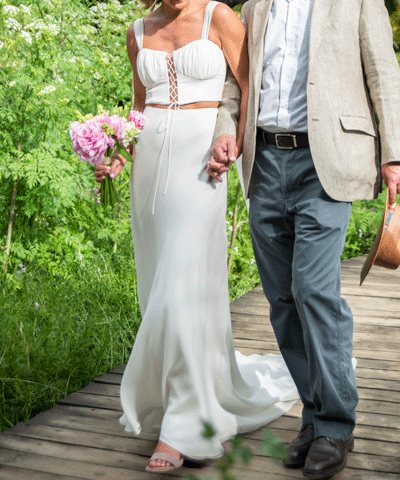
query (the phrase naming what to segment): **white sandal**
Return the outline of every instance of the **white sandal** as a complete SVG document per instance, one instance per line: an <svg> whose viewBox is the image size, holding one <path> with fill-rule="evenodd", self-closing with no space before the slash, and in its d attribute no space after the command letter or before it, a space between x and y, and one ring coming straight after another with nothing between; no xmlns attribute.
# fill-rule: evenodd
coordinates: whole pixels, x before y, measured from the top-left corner
<svg viewBox="0 0 400 480"><path fill-rule="evenodd" d="M149 463L154 460L164 460L170 463L170 465L157 467L151 467L148 465L144 470L148 472L163 473L168 472L176 469L182 466L184 460L182 456L179 458L169 453L163 452L154 452L149 461Z"/></svg>

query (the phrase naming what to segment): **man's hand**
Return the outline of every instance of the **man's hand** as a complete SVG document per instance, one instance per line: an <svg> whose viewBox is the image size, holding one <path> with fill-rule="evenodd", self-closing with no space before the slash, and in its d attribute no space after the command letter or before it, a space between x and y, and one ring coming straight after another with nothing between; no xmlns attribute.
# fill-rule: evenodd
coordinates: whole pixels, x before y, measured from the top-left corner
<svg viewBox="0 0 400 480"><path fill-rule="evenodd" d="M238 150L235 138L231 135L221 135L215 140L210 152L210 158L206 169L209 175L209 182L215 177L218 181L222 182L221 174L228 171L230 166L236 161Z"/></svg>
<svg viewBox="0 0 400 480"><path fill-rule="evenodd" d="M396 194L400 194L400 163L389 163L381 166L381 171L383 179L385 183L389 190L389 202L392 206L396 201Z"/></svg>

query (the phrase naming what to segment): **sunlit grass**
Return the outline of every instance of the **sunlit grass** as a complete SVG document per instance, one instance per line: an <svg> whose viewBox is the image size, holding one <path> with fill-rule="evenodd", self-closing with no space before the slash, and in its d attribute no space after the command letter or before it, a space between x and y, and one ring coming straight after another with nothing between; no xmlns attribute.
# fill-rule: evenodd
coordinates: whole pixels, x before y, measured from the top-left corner
<svg viewBox="0 0 400 480"><path fill-rule="evenodd" d="M3 430L38 413L55 405L59 399L91 382L94 378L125 362L130 353L140 321L140 315L137 301L135 268L133 258L114 258L107 269L98 271L99 266L81 270L73 282L55 278L37 269L24 273L23 288L18 290L7 288L4 284L1 292L0 323L1 334L0 353L0 428Z"/></svg>

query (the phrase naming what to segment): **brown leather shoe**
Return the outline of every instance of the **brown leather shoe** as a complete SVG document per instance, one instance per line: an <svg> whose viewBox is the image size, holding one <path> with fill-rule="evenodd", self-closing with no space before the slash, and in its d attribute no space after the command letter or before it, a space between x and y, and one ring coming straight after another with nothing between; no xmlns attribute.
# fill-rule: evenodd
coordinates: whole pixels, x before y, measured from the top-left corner
<svg viewBox="0 0 400 480"><path fill-rule="evenodd" d="M348 452L353 450L354 446L354 438L352 434L347 440L340 440L322 436L315 439L309 451L303 470L303 475L307 478L314 480L327 480L344 469L346 465L347 457Z"/></svg>
<svg viewBox="0 0 400 480"><path fill-rule="evenodd" d="M288 468L302 468L305 464L306 458L310 448L313 442L315 437L313 424L307 424L303 425L297 438L290 443L289 448L289 458L283 461L284 466Z"/></svg>

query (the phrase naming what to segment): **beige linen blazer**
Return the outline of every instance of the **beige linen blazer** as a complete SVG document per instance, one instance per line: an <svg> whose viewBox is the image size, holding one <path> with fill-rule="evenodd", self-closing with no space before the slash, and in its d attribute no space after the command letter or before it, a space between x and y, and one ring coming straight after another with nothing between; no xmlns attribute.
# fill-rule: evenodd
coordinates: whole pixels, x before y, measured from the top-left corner
<svg viewBox="0 0 400 480"><path fill-rule="evenodd" d="M393 48L392 32L383 0L314 0L311 22L307 90L308 116L308 132L311 151L318 176L326 192L335 200L350 201L375 198L381 187L380 164L400 160L400 70ZM245 195L247 199L255 152L256 133L263 62L264 39L273 0L250 0L243 5L241 18L247 30L250 65L250 91L242 160ZM240 91L232 74L228 73L220 106L214 138L224 134L236 135ZM376 117L379 123L379 131L377 126Z"/></svg>

